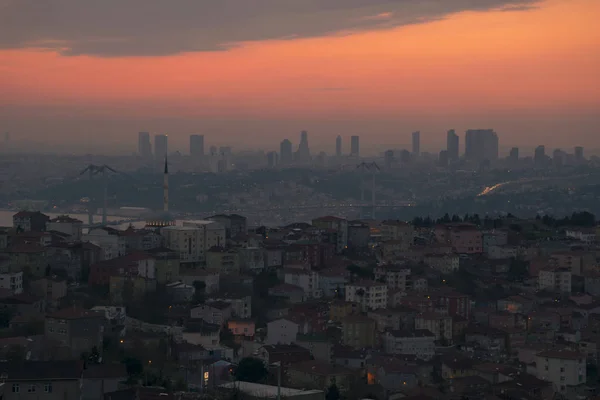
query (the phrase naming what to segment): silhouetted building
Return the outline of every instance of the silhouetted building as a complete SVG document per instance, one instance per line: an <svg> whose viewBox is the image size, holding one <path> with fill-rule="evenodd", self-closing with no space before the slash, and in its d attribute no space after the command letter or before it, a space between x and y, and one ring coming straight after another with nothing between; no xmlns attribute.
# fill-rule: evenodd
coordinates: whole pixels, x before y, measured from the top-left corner
<svg viewBox="0 0 600 400"><path fill-rule="evenodd" d="M412 153L414 157L418 157L420 154L420 131L416 131L412 133Z"/></svg>
<svg viewBox="0 0 600 400"><path fill-rule="evenodd" d="M479 163L484 160L493 161L498 160L499 146L498 136L495 131L491 129L480 129L476 130L467 130L465 136L465 158L469 161L474 161Z"/></svg>
<svg viewBox="0 0 600 400"><path fill-rule="evenodd" d="M509 154L509 159L511 163L515 163L518 162L519 158L519 148L517 147L512 147Z"/></svg>
<svg viewBox="0 0 600 400"><path fill-rule="evenodd" d="M342 156L342 137L338 135L336 139L336 157L338 157L338 158Z"/></svg>
<svg viewBox="0 0 600 400"><path fill-rule="evenodd" d="M578 146L574 148L575 161L580 162L584 161L584 148L580 146Z"/></svg>
<svg viewBox="0 0 600 400"><path fill-rule="evenodd" d="M562 167L564 164L566 157L566 153L564 152L560 149L555 149L553 152L553 160L552 160L555 167Z"/></svg>
<svg viewBox="0 0 600 400"><path fill-rule="evenodd" d="M542 167L546 165L547 164L547 160L545 150L545 146L543 145L539 145L541 146L536 147L534 154L534 162L536 166L540 166Z"/></svg>
<svg viewBox="0 0 600 400"><path fill-rule="evenodd" d="M155 155L156 159L161 160L168 154L168 136L166 135L156 135L154 139L154 143Z"/></svg>
<svg viewBox="0 0 600 400"><path fill-rule="evenodd" d="M292 144L290 140L286 139L285 139L281 142L280 147L280 160L281 164L286 165L288 165L292 163L293 159L293 155Z"/></svg>
<svg viewBox="0 0 600 400"><path fill-rule="evenodd" d="M350 155L357 158L360 157L359 138L359 136L351 136L351 146Z"/></svg>
<svg viewBox="0 0 600 400"><path fill-rule="evenodd" d="M278 163L278 156L276 152L274 151L270 151L272 152L267 153L267 164L269 168L274 168Z"/></svg>
<svg viewBox="0 0 600 400"><path fill-rule="evenodd" d="M149 157L152 155L152 151L150 139L150 134L147 132L139 132L138 137L138 154L143 157Z"/></svg>
<svg viewBox="0 0 600 400"><path fill-rule="evenodd" d="M390 169L393 165L394 161L394 151L392 150L387 150L384 154L384 161L385 167L386 169Z"/></svg>
<svg viewBox="0 0 600 400"><path fill-rule="evenodd" d="M400 159L401 163L405 164L410 162L411 160L411 154L408 150L404 149L400 151Z"/></svg>
<svg viewBox="0 0 600 400"><path fill-rule="evenodd" d="M448 160L452 162L456 162L459 158L459 136L456 134L454 129L447 131L447 154Z"/></svg>
<svg viewBox="0 0 600 400"><path fill-rule="evenodd" d="M439 156L438 163L439 161L439 166L443 167L447 167L449 164L448 150L443 150L441 152L440 150Z"/></svg>
<svg viewBox="0 0 600 400"><path fill-rule="evenodd" d="M300 141L296 155L296 161L303 164L309 163L311 158L310 154L310 150L308 142L308 135L307 131L302 131Z"/></svg>
<svg viewBox="0 0 600 400"><path fill-rule="evenodd" d="M190 155L195 158L199 158L203 157L205 152L204 147L204 135L191 135L190 138Z"/></svg>

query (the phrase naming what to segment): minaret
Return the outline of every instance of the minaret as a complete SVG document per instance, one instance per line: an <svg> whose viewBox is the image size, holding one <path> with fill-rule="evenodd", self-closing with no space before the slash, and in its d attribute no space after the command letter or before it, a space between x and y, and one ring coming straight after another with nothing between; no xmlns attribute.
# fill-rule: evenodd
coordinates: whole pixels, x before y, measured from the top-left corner
<svg viewBox="0 0 600 400"><path fill-rule="evenodd" d="M163 189L164 193L163 202L163 211L168 212L169 206L169 189L168 168L167 157L165 154L164 174L164 178Z"/></svg>

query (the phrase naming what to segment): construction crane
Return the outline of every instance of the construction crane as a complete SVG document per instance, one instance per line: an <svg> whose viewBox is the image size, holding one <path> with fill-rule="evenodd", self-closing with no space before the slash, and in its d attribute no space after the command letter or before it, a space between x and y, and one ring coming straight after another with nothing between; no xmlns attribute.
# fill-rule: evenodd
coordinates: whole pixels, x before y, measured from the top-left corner
<svg viewBox="0 0 600 400"><path fill-rule="evenodd" d="M365 191L367 187L366 176L367 173L371 173L371 210L370 215L372 219L375 219L375 174L380 171L380 167L374 162L369 163L363 162L357 165L356 169L362 172L361 183L360 182L361 190L361 201L364 205L365 199ZM361 218L364 218L364 211L361 207Z"/></svg>
<svg viewBox="0 0 600 400"><path fill-rule="evenodd" d="M104 227L107 223L107 197L108 179L107 172L117 173L117 171L107 165L96 165L90 164L82 171L81 171L80 175L88 174L90 182L93 182L95 176L101 174L102 176L103 199L102 216L102 224ZM88 222L89 226L94 226L93 217L94 213L92 204L88 208ZM92 201L92 197L90 197L90 202Z"/></svg>

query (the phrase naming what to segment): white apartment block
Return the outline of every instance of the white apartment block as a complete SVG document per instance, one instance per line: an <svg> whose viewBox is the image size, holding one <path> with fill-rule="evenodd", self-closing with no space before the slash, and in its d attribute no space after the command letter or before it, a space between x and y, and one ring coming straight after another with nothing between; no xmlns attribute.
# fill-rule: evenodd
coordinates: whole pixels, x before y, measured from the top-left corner
<svg viewBox="0 0 600 400"><path fill-rule="evenodd" d="M363 311L371 309L387 308L387 296L388 288L385 283L383 283L372 281L361 281L363 282L349 283L345 286L345 301L359 303Z"/></svg>
<svg viewBox="0 0 600 400"><path fill-rule="evenodd" d="M435 335L428 330L415 330L413 331L388 331L384 339L384 344L385 352L389 354L407 354L414 355L420 359L429 360L435 355Z"/></svg>
<svg viewBox="0 0 600 400"><path fill-rule="evenodd" d="M555 390L561 392L565 392L568 386L574 386L586 384L586 355L575 351L567 350L549 350L536 354L536 372L537 378L547 381L552 382Z"/></svg>
<svg viewBox="0 0 600 400"><path fill-rule="evenodd" d="M552 292L567 293L571 293L571 272L565 268L558 268L554 269L544 269L539 271L538 278L538 286L539 290L547 290Z"/></svg>

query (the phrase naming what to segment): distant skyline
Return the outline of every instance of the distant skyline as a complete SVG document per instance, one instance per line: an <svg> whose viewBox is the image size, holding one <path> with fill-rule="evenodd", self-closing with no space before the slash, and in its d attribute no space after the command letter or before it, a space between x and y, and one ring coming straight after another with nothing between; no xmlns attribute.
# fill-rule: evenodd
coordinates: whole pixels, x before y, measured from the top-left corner
<svg viewBox="0 0 600 400"><path fill-rule="evenodd" d="M10 132L12 142L28 141L69 151L136 152L138 131L169 134L169 149L187 152L190 134L205 135L206 146L219 145L277 150L284 137L297 147L301 130L308 130L311 147L335 154L335 137L343 136L344 153L348 153L351 135L360 135L361 152L386 144L410 146L412 131L421 131L421 151L437 151L445 147L447 129L455 129L461 138L461 154L464 150L464 130L490 127L498 133L502 150L515 145L530 149L539 144L571 151L576 144L591 149L600 149L600 30L596 21L600 8L598 0L545 0L541 1L457 0L411 2L383 0L257 0L252 8L246 0L224 0L220 2L144 0L143 14L140 0L94 2L86 0L48 0L43 8L33 0L0 0L0 132Z"/></svg>

